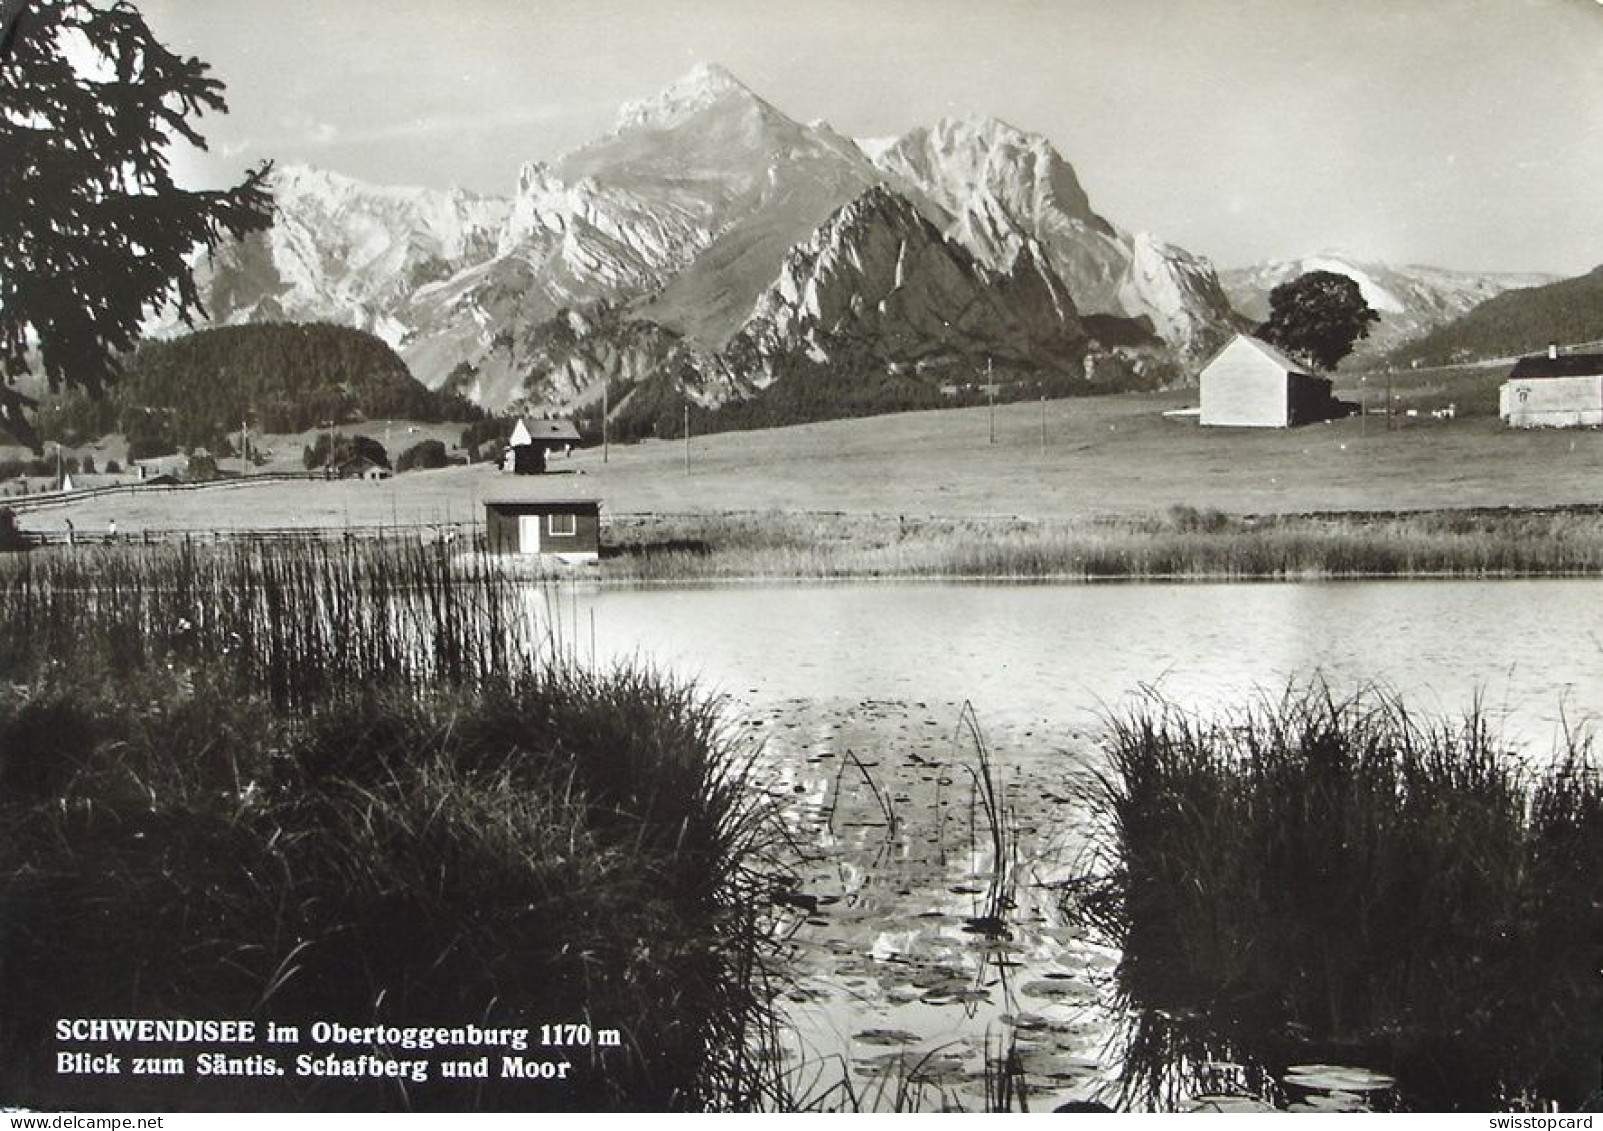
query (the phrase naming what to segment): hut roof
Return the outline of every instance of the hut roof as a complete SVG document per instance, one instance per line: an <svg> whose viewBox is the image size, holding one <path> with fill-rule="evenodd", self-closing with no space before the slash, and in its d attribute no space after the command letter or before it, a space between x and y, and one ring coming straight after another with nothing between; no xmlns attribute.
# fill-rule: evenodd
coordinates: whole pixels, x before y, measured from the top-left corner
<svg viewBox="0 0 1603 1131"><path fill-rule="evenodd" d="M1241 341L1269 360L1278 368L1289 373L1299 373L1311 376L1315 376L1307 365L1292 360L1275 347L1259 338L1243 333L1237 333L1216 351L1202 368L1205 369L1212 365L1224 352Z"/></svg>
<svg viewBox="0 0 1603 1131"><path fill-rule="evenodd" d="M540 419L528 420L520 419L515 426L509 441L510 446L516 447L538 442L557 442L562 443L577 442L580 438L577 428L570 419Z"/></svg>
<svg viewBox="0 0 1603 1131"><path fill-rule="evenodd" d="M599 506L602 500L594 495L543 493L530 490L521 491L505 490L490 493L483 498L483 502L488 505Z"/></svg>
<svg viewBox="0 0 1603 1131"><path fill-rule="evenodd" d="M1543 355L1521 358L1514 366L1510 374L1512 379L1529 378L1573 377L1603 375L1603 354L1571 354L1554 357Z"/></svg>

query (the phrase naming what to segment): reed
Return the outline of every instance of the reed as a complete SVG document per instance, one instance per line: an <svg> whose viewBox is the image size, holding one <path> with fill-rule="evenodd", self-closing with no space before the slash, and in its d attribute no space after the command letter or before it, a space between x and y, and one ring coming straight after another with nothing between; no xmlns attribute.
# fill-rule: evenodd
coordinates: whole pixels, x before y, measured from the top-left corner
<svg viewBox="0 0 1603 1131"><path fill-rule="evenodd" d="M69 656L79 663L91 657L120 672L173 663L229 672L285 706L306 707L333 689L429 683L469 686L552 657L550 629L535 614L534 588L517 584L496 559L477 555L454 556L438 544L345 542L271 546L247 543L43 551L0 559L0 671L33 671Z"/></svg>
<svg viewBox="0 0 1603 1131"><path fill-rule="evenodd" d="M772 1094L766 912L775 825L745 783L750 754L723 726L720 705L657 673L632 667L596 673L562 661L526 607L527 592L487 566L418 549L338 547L33 555L7 566L0 603L0 991L0 1093L9 1103L73 1109L651 1110L765 1107ZM436 1053L426 1082L323 1080L294 1076L293 1053L364 1052L303 1045L278 1056L286 1077L164 1080L56 1076L55 1017L239 1017L309 1028L312 1022L529 1028L572 1022L619 1034L618 1045L528 1049L525 1056L574 1062L566 1083L501 1078L498 1049L483 1080L443 1080Z"/></svg>
<svg viewBox="0 0 1603 1131"><path fill-rule="evenodd" d="M1603 517L1591 512L1463 512L1247 517L1177 506L1163 515L1050 522L1010 517L964 519L875 515L781 513L677 516L630 522L615 532L616 554L604 562L602 576L625 581L672 582L707 580L819 580L889 578L1286 580L1316 578L1586 576L1603 572Z"/></svg>
<svg viewBox="0 0 1603 1131"><path fill-rule="evenodd" d="M1126 1102L1173 1103L1179 1074L1224 1059L1243 1060L1269 1082L1297 1063L1357 1064L1397 1077L1403 1103L1426 1110L1480 1110L1580 1103L1597 1087L1597 1049L1603 1046L1603 993L1593 968L1603 924L1597 877L1603 876L1603 780L1585 737L1572 735L1558 757L1542 766L1507 751L1477 709L1452 723L1420 720L1394 697L1376 691L1341 699L1315 684L1215 720L1200 720L1154 697L1112 720L1108 768L1086 787L1102 830L1085 879L1069 888L1069 909L1122 952L1117 984L1135 1020L1126 1049Z"/></svg>

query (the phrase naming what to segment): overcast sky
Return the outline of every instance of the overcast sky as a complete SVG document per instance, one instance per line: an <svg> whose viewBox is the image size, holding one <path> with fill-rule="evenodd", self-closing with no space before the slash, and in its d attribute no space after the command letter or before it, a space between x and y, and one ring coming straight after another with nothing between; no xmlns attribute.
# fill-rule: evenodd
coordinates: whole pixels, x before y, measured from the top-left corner
<svg viewBox="0 0 1603 1131"><path fill-rule="evenodd" d="M311 163L367 180L511 194L521 162L552 158L608 130L622 101L650 96L702 61L721 63L765 99L801 122L823 118L848 136L887 137L951 114L989 114L1048 137L1076 169L1097 210L1124 229L1152 232L1227 267L1336 249L1379 260L1470 269L1581 273L1603 262L1603 3L1598 0L786 0L136 0L164 43L207 60L227 86L231 114L205 120L213 152L190 172L235 175L256 158Z"/></svg>

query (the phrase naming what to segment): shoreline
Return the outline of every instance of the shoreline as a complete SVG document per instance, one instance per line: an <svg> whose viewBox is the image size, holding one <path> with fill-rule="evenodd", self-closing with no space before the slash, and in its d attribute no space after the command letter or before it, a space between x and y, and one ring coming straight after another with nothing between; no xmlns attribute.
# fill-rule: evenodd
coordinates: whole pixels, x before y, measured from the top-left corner
<svg viewBox="0 0 1603 1131"><path fill-rule="evenodd" d="M1005 515L919 515L838 511L704 511L611 514L604 527L602 558L595 564L564 565L533 558L460 554L460 563L534 581L564 581L613 587L942 582L952 584L1231 584L1398 580L1433 581L1573 580L1603 577L1603 504L1575 503L1525 506L1236 514L1177 505L1160 512L1058 519ZM317 542L383 548L434 542L443 527L404 525L351 525L334 533L318 527L126 531L118 541L81 534L77 550L160 551L161 547L255 545L268 549ZM54 539L36 551L71 550Z"/></svg>
<svg viewBox="0 0 1603 1131"><path fill-rule="evenodd" d="M1468 582L1567 581L1603 579L1603 570L1594 571L1473 574L1447 572L1402 574L1388 573L1279 576L1252 576L1221 574L1108 575L1046 574L1025 576L912 574L840 574L828 576L774 575L688 577L681 579L588 576L572 572L530 574L529 580L574 582L602 589L652 590L657 589L768 588L814 586L926 584L976 586L1114 586L1167 585L1200 586L1234 584L1271 585L1334 584L1377 582Z"/></svg>
<svg viewBox="0 0 1603 1131"><path fill-rule="evenodd" d="M1571 579L1603 576L1603 506L1578 504L1562 506L1240 515L1176 506L1163 513L1061 520L788 512L757 512L618 516L608 529L610 548L593 574L596 583L624 585L935 580L956 583L998 582L1032 584L1307 582L1350 580L1464 580ZM558 578L566 574L536 565L530 571Z"/></svg>

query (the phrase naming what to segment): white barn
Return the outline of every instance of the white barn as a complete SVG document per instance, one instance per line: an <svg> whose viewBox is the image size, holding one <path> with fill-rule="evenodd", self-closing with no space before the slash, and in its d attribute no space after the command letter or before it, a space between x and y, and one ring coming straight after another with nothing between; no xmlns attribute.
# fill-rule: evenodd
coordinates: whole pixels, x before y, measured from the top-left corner
<svg viewBox="0 0 1603 1131"><path fill-rule="evenodd" d="M1603 354L1559 355L1556 348L1550 347L1547 355L1521 358L1499 390L1499 414L1510 427L1524 428L1545 427L1603 427Z"/></svg>
<svg viewBox="0 0 1603 1131"><path fill-rule="evenodd" d="M1267 343L1245 334L1238 334L1215 354L1200 373L1201 412L1200 424L1217 426L1281 428L1327 419L1340 414L1343 406L1332 397L1332 380L1311 374Z"/></svg>

